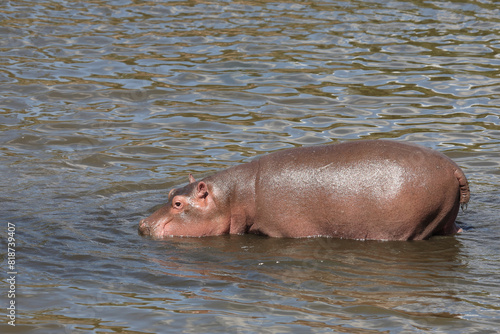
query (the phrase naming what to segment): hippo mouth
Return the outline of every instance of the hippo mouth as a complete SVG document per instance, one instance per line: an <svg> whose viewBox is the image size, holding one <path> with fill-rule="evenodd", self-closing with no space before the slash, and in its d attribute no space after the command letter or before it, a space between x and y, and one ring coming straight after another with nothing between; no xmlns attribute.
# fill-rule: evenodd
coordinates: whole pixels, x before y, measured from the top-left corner
<svg viewBox="0 0 500 334"><path fill-rule="evenodd" d="M166 226L168 225L169 221L167 221L161 222L163 221L155 222L151 223L146 220L148 219L142 219L139 224L138 231L139 235L144 236L151 236L151 237L160 239L164 237L165 233Z"/></svg>
<svg viewBox="0 0 500 334"><path fill-rule="evenodd" d="M151 234L151 230L150 226L146 221L145 219L142 219L139 224L138 231L139 235L143 236L147 236Z"/></svg>

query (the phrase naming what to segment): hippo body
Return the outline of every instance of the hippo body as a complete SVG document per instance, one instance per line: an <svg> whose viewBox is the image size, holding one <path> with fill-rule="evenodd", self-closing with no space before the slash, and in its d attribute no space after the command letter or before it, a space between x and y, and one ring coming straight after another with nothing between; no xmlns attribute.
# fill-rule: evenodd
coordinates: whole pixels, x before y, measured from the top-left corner
<svg viewBox="0 0 500 334"><path fill-rule="evenodd" d="M252 233L276 237L304 237L323 236L354 239L391 240L415 240L426 239L433 235L449 235L459 231L455 221L460 205L466 205L470 197L467 179L461 169L451 160L439 152L417 145L384 140L365 140L339 144L293 148L265 155L248 163L232 167L199 181L189 176L190 183L184 187L170 191L167 203L150 216L140 222L139 233L157 238L172 236L199 236Z"/></svg>

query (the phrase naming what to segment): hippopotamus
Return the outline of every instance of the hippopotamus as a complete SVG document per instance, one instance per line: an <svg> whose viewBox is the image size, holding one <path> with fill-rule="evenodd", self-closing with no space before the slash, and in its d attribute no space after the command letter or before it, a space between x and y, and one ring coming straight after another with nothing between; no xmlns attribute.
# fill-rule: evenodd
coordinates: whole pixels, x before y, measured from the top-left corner
<svg viewBox="0 0 500 334"><path fill-rule="evenodd" d="M450 235L461 231L455 222L460 206L464 209L469 200L470 193L467 179L460 167L442 153L419 145L388 140L361 140L344 143L291 148L261 156L247 163L231 167L198 181L190 174L188 184L181 188L170 190L167 202L149 217L141 220L139 226L139 234L159 239L174 236L195 237L250 233L274 237L327 237L369 240L423 240L435 235Z"/></svg>

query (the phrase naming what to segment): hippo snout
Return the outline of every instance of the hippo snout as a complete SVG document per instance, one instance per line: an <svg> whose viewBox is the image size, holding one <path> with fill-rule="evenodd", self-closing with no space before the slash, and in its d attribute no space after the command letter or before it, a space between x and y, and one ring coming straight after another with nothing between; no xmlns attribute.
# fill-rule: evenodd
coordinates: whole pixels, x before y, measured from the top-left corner
<svg viewBox="0 0 500 334"><path fill-rule="evenodd" d="M150 233L150 223L149 225L146 219L141 219L139 225L138 231L139 235L143 236L151 234Z"/></svg>

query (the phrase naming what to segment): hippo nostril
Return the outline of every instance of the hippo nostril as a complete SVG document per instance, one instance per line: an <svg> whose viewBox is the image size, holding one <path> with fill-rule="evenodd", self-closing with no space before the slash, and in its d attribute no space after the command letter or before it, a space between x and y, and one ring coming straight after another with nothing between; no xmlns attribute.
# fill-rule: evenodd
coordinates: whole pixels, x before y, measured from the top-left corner
<svg viewBox="0 0 500 334"><path fill-rule="evenodd" d="M149 228L147 224L146 219L141 219L139 224L138 231L140 235L145 235L149 233Z"/></svg>

